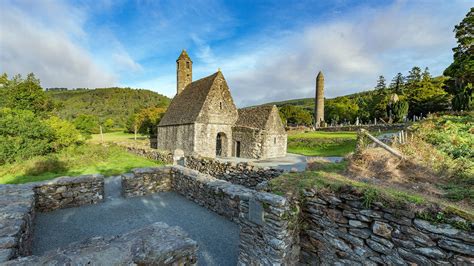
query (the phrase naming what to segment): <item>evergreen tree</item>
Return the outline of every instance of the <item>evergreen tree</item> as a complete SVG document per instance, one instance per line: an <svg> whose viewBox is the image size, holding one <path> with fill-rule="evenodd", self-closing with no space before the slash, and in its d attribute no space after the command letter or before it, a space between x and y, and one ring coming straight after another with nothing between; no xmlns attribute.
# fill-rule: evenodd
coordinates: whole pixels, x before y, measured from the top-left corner
<svg viewBox="0 0 474 266"><path fill-rule="evenodd" d="M401 95L403 94L404 78L402 74L402 73L399 72L392 80L390 87L393 91L395 93L399 95Z"/></svg>
<svg viewBox="0 0 474 266"><path fill-rule="evenodd" d="M386 89L386 81L383 75L380 75L378 79L377 84L375 88L378 91L382 91Z"/></svg>
<svg viewBox="0 0 474 266"><path fill-rule="evenodd" d="M454 53L453 58L453 63L444 71L443 75L450 77L446 82L445 90L453 96L452 103L452 108L455 110L469 110L473 108L474 80L474 8L471 8L464 19L460 23L459 25L456 25L454 31L458 46L452 49Z"/></svg>
<svg viewBox="0 0 474 266"><path fill-rule="evenodd" d="M409 106L408 102L404 101L398 101L394 103L393 103L391 107L392 113L392 117L395 123L396 122L402 122L405 117L407 116L409 108Z"/></svg>
<svg viewBox="0 0 474 266"><path fill-rule="evenodd" d="M411 89L417 86L418 86L422 79L422 75L421 68L416 66L409 71L409 73L406 79L406 84L409 89Z"/></svg>

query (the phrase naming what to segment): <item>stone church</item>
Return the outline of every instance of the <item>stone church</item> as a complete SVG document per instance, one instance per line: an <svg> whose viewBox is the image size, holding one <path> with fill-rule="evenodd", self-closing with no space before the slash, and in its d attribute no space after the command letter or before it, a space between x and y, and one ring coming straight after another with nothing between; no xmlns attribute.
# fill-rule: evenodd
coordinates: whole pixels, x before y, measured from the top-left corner
<svg viewBox="0 0 474 266"><path fill-rule="evenodd" d="M287 135L280 118L276 106L263 106L237 109L224 76L220 70L212 75L192 82L192 61L184 49L177 60L177 93L160 122L157 129L157 148L172 151L179 149L183 150L186 155L198 155L206 157L239 157L260 159L282 157L286 155L287 143Z"/></svg>

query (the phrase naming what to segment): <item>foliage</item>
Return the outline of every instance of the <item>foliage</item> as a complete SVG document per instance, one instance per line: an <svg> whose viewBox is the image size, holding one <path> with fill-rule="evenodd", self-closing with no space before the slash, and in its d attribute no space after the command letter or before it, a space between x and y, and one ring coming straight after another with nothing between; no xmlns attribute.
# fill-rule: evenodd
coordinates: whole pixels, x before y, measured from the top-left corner
<svg viewBox="0 0 474 266"><path fill-rule="evenodd" d="M474 8L471 8L464 19L457 25L456 25L454 30L458 46L452 49L454 53L453 58L453 63L444 71L444 75L450 77L446 83L445 90L453 96L452 103L453 110L458 111L465 110L469 110L473 109L474 79Z"/></svg>
<svg viewBox="0 0 474 266"><path fill-rule="evenodd" d="M328 123L337 122L350 121L354 121L358 115L359 107L357 103L346 97L338 97L338 98L327 100L327 104L325 106L325 119Z"/></svg>
<svg viewBox="0 0 474 266"><path fill-rule="evenodd" d="M290 125L302 125L311 126L312 124L312 114L303 108L298 106L288 105L284 105L286 106L282 106L279 110L280 112L280 116L285 124Z"/></svg>
<svg viewBox="0 0 474 266"><path fill-rule="evenodd" d="M141 110L140 112L131 116L130 117L127 122L127 132L132 133L136 132L142 134L156 134L156 129L161 119L166 112L166 108L160 107L150 107Z"/></svg>
<svg viewBox="0 0 474 266"><path fill-rule="evenodd" d="M438 186L445 191L444 197L454 201L459 201L464 200L468 202L474 203L474 116L474 112L459 114L448 114L428 117L429 118L411 126L410 129L414 134L414 140L410 145L406 145L399 147L407 154L414 153L425 159L420 162L437 172L439 176L443 178L444 182L438 182ZM431 149L422 148L425 142Z"/></svg>
<svg viewBox="0 0 474 266"><path fill-rule="evenodd" d="M16 160L28 158L37 155L43 155L52 151L52 144L54 141L54 131L47 125L40 120L32 111L26 110L13 110L8 108L0 109L0 164L12 162Z"/></svg>
<svg viewBox="0 0 474 266"><path fill-rule="evenodd" d="M106 146L90 144L84 144L86 145L72 146L64 149L57 153L49 154L45 156L40 156L24 161L5 165L0 168L0 184L16 184L46 180L62 176L75 176L85 174L102 174L107 176L116 175L127 172L134 168L141 167L150 167L162 165L162 163L131 154L121 148L114 146Z"/></svg>
<svg viewBox="0 0 474 266"><path fill-rule="evenodd" d="M91 134L100 132L100 126L98 117L93 115L81 114L76 117L73 122L74 126L83 133L90 135Z"/></svg>
<svg viewBox="0 0 474 266"><path fill-rule="evenodd" d="M37 115L41 115L52 110L54 106L48 95L43 90L40 85L40 81L35 77L33 73L27 75L26 79L23 79L20 74L16 76L11 80L3 81L7 78L5 74L2 78L2 83L6 83L5 90L5 99L4 106L13 109L27 110L31 111Z"/></svg>
<svg viewBox="0 0 474 266"><path fill-rule="evenodd" d="M104 88L100 89L94 89L58 90L51 90L47 92L53 99L61 103L62 107L55 113L60 117L72 121L82 114L96 116L105 129L109 131L113 129L124 129L127 125L127 119L141 110L150 107L160 107L165 108L170 104L170 99L162 95L148 90L124 88ZM106 123L113 122L112 125Z"/></svg>
<svg viewBox="0 0 474 266"><path fill-rule="evenodd" d="M54 116L53 116L48 119L44 122L53 130L54 140L51 147L55 152L63 148L68 147L72 145L77 145L83 143L85 139L72 123Z"/></svg>
<svg viewBox="0 0 474 266"><path fill-rule="evenodd" d="M404 89L404 79L403 74L399 72L392 80L391 85L390 83L390 88L393 92L397 94L402 95L404 92L403 87Z"/></svg>
<svg viewBox="0 0 474 266"><path fill-rule="evenodd" d="M395 123L396 122L402 122L404 118L408 115L409 106L408 102L399 100L391 105L392 117Z"/></svg>
<svg viewBox="0 0 474 266"><path fill-rule="evenodd" d="M386 87L386 82L385 77L381 75L382 76L379 76L376 87L375 88L376 90L383 91L385 90L387 86Z"/></svg>

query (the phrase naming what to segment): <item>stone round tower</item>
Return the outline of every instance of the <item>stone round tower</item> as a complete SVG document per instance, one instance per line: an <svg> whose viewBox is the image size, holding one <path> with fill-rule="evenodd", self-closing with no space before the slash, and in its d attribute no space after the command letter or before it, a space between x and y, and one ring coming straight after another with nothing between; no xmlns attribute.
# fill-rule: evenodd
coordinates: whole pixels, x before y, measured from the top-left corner
<svg viewBox="0 0 474 266"><path fill-rule="evenodd" d="M192 82L192 61L185 50L183 50L177 60L176 59L177 65L177 94L179 94L184 90L186 86Z"/></svg>
<svg viewBox="0 0 474 266"><path fill-rule="evenodd" d="M315 122L315 127L317 128L322 126L324 121L324 77L322 72L320 71L317 76L316 81L316 85L315 106L315 110L314 114Z"/></svg>

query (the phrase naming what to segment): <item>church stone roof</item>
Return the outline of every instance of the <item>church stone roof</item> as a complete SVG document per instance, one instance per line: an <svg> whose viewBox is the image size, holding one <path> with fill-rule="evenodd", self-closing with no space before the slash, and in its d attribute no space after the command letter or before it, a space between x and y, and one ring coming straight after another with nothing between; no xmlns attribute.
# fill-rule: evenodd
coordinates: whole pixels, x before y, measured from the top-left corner
<svg viewBox="0 0 474 266"><path fill-rule="evenodd" d="M215 79L218 75L222 75L221 72L217 72L209 76L195 81L190 84L180 93L175 96L159 124L159 126L166 126L173 125L188 124L196 122L198 116L213 84Z"/></svg>
<svg viewBox="0 0 474 266"><path fill-rule="evenodd" d="M265 106L260 106L244 108L238 110L238 119L235 125L237 126L254 128L261 129L265 129L270 116L275 106L267 105L263 105Z"/></svg>

